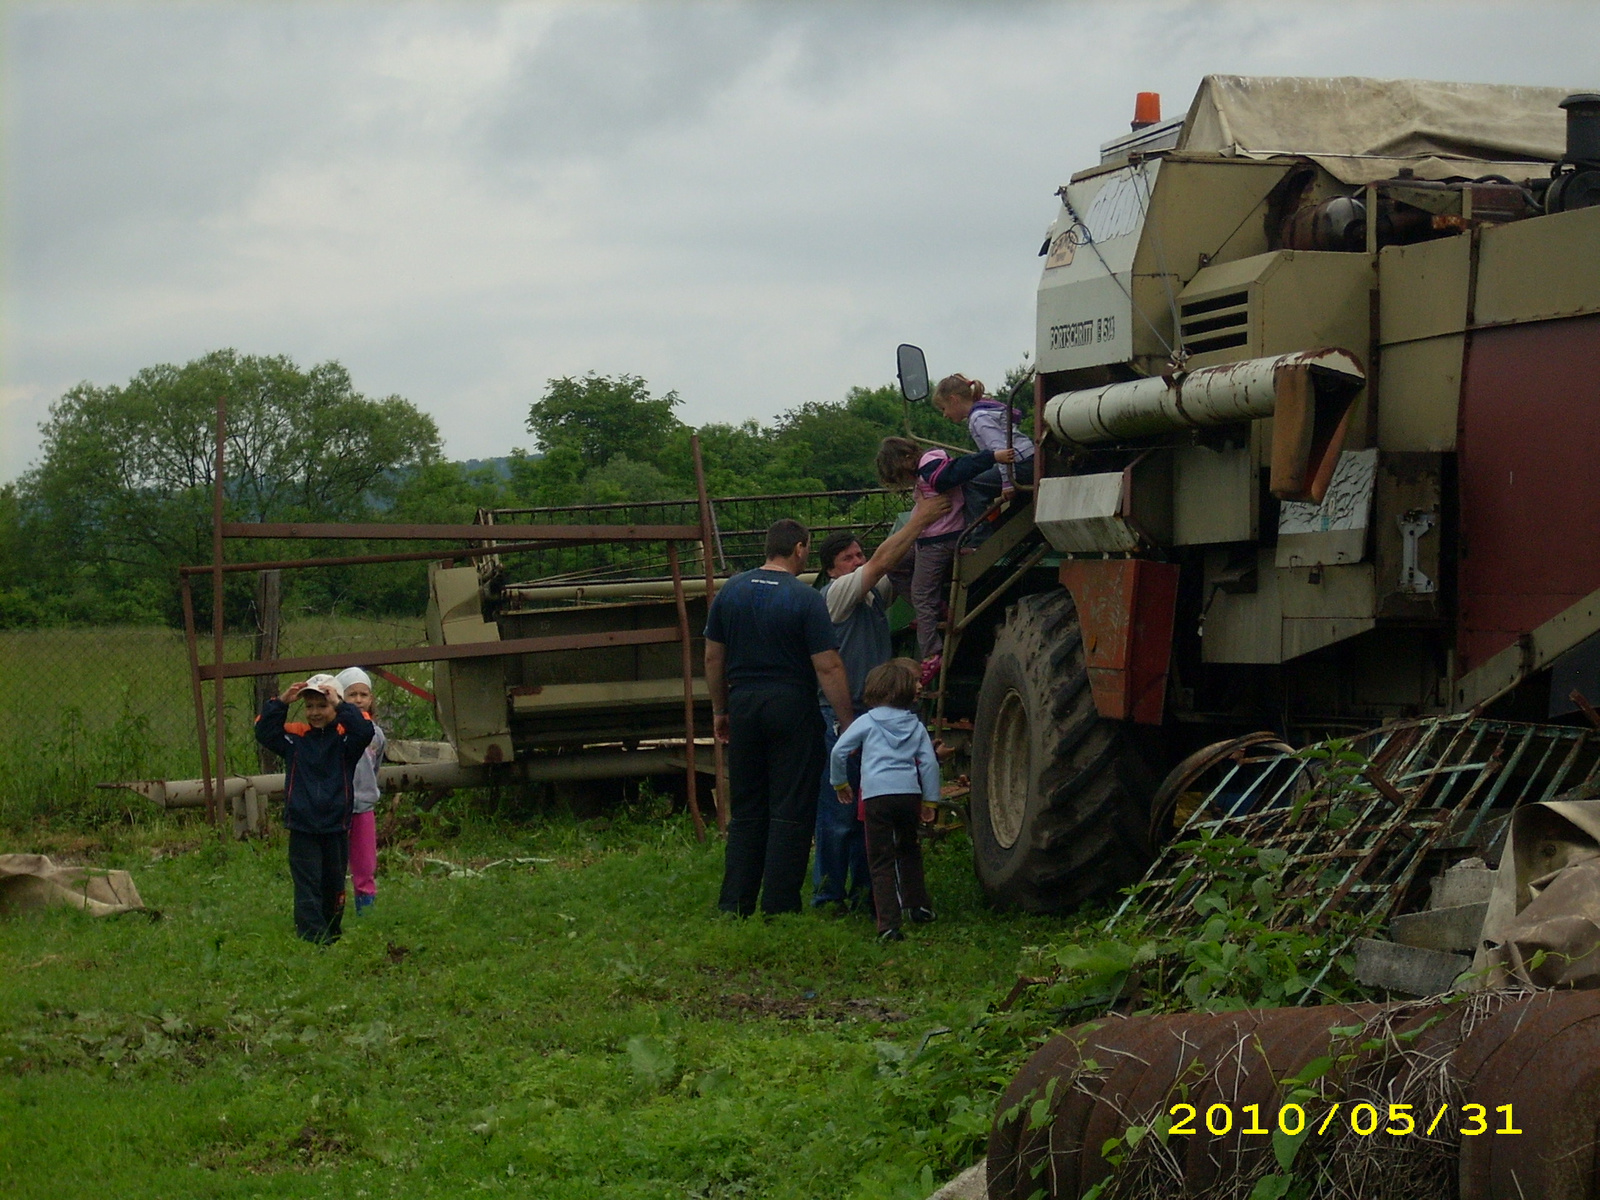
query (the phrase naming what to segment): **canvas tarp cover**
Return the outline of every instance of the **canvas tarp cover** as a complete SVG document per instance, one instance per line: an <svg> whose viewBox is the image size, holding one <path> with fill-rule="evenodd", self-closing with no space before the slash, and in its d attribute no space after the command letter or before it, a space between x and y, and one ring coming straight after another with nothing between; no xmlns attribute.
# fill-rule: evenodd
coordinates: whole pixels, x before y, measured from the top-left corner
<svg viewBox="0 0 1600 1200"><path fill-rule="evenodd" d="M1345 184L1360 184L1394 177L1403 166L1425 180L1500 174L1517 181L1544 176L1565 150L1565 115L1558 102L1578 89L1353 78L1211 76L1205 77L1190 107L1177 150L1250 157L1293 155L1313 159Z"/></svg>
<svg viewBox="0 0 1600 1200"><path fill-rule="evenodd" d="M144 910L144 905L130 874L122 870L101 871L79 866L57 865L47 856L35 854L0 854L0 916L55 905L74 907L97 916Z"/></svg>
<svg viewBox="0 0 1600 1200"><path fill-rule="evenodd" d="M1600 987L1600 800L1556 800L1525 805L1514 812L1487 911L1474 967L1478 986Z"/></svg>

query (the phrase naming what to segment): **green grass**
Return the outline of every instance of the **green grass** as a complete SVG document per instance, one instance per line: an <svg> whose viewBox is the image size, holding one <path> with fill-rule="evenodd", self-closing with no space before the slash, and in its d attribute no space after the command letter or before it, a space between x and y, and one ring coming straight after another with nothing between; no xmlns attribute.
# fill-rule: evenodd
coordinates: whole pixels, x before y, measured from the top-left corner
<svg viewBox="0 0 1600 1200"><path fill-rule="evenodd" d="M330 950L291 937L290 890L282 840L220 846L208 839L162 850L173 837L202 831L159 826L117 835L93 857L132 870L145 900L166 917L93 919L63 909L13 918L0 927L0 1188L9 1197L457 1196L481 1193L536 1197L918 1197L978 1153L996 1090L1026 1053L1033 1031L975 1058L960 1036L1012 982L1023 947L1064 932L1060 922L995 914L981 906L960 834L929 849L929 879L942 918L896 946L879 946L868 920L811 915L736 922L712 911L722 862L719 843L695 844L684 820L625 814L587 826L548 818L514 829L484 826L462 812L463 833L384 851L378 907ZM552 859L453 878L426 856L461 862L520 855ZM0 838L0 850L61 848L61 839Z"/></svg>
<svg viewBox="0 0 1600 1200"><path fill-rule="evenodd" d="M162 628L107 628L0 631L0 693L9 698L0 741L0 827L69 822L88 827L151 813L148 805L131 793L97 790L94 784L137 779L199 777L200 765L193 693L182 631ZM425 643L422 621L374 621L320 616L286 622L279 651L284 656ZM225 696L229 770L258 770L251 728L254 706L251 681L229 682ZM439 737L431 712L400 690L380 681L377 688L381 717L404 717L402 736ZM229 661L252 657L248 637L228 636L224 652ZM429 664L395 669L427 687L431 674ZM201 662L210 662L212 642L202 637ZM213 706L209 684L204 691L208 718Z"/></svg>

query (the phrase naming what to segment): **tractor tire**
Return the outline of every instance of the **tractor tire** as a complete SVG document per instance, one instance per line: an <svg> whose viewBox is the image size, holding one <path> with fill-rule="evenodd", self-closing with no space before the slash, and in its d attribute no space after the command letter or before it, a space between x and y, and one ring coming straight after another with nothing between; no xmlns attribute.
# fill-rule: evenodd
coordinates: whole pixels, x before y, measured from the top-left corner
<svg viewBox="0 0 1600 1200"><path fill-rule="evenodd" d="M1150 862L1149 804L1162 776L1159 754L1145 729L1099 716L1091 693L1077 611L1065 588L1023 597L1008 610L985 671L975 715L972 754L970 821L977 877L987 898L998 906L1039 913L1068 911L1136 881Z"/></svg>

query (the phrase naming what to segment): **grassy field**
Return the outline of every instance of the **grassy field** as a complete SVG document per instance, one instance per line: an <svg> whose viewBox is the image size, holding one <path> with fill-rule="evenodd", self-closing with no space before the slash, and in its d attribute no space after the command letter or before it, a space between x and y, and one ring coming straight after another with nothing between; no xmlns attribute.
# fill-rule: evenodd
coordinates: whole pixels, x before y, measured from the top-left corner
<svg viewBox="0 0 1600 1200"><path fill-rule="evenodd" d="M123 818L144 804L130 793L98 791L95 783L148 778L195 778L200 773L192 689L182 631L162 628L0 631L0 695L7 697L0 738L0 827L66 820L92 825ZM286 622L279 651L286 656L425 643L422 621L376 621L323 617ZM254 706L251 682L239 679L228 684L225 706L230 770L257 770L251 727ZM398 688L379 683L379 703L408 718L406 736L439 736L429 713ZM229 660L251 658L249 638L229 636L224 651ZM397 668L427 687L430 666ZM211 641L203 638L202 662L210 660Z"/></svg>
<svg viewBox="0 0 1600 1200"><path fill-rule="evenodd" d="M0 835L0 851L47 849L130 870L162 920L92 919L63 909L11 919L0 927L0 1193L15 1198L510 1196L581 1198L920 1197L979 1153L995 1095L1046 1021L1040 1014L984 1015L1012 983L1025 946L1068 932L1061 922L994 914L980 904L960 834L931 848L928 874L942 917L899 946L879 946L866 919L807 915L740 922L713 912L721 846L695 844L684 820L639 810L584 824L550 818L515 828L488 825L461 809L451 838L429 823L383 855L378 906L330 950L291 937L290 888L281 840L220 846L196 828L159 823L100 837ZM483 867L471 875L428 860Z"/></svg>

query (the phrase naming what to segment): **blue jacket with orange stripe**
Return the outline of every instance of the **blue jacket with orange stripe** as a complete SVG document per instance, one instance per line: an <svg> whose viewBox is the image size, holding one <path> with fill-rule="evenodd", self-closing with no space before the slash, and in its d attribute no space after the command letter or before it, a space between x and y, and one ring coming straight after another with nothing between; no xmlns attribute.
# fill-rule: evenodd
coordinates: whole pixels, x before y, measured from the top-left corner
<svg viewBox="0 0 1600 1200"><path fill-rule="evenodd" d="M256 741L285 760L285 826L294 831L319 834L345 832L349 828L354 799L353 774L357 764L374 735L374 725L356 706L342 701L336 708L335 722L318 730L302 722L286 723L289 705L277 697L267 700L255 725Z"/></svg>

